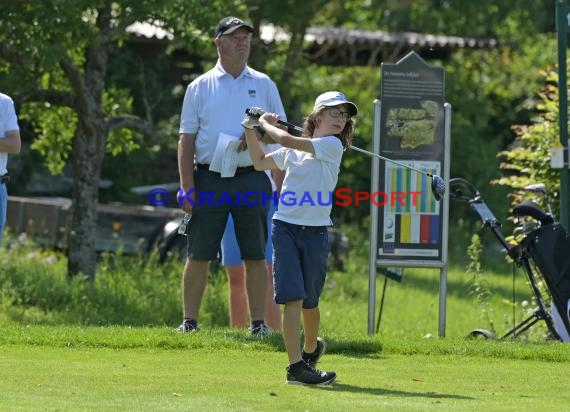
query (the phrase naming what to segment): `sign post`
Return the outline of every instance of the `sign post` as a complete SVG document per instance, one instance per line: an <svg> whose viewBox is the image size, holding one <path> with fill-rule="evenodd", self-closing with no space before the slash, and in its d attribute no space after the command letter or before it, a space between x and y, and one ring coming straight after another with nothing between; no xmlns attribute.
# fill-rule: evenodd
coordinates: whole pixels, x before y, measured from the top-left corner
<svg viewBox="0 0 570 412"><path fill-rule="evenodd" d="M431 179L424 174L387 162L380 163L376 158L372 166L372 193L384 193L384 199L374 199L384 204L371 208L371 245L369 269L369 335L374 331L376 267L431 267L440 269L440 292L439 335L445 337L445 312L447 273L448 210L449 204L448 193L439 203L430 191ZM451 106L444 102L444 72L442 68L430 66L416 52L411 52L395 64L382 64L381 101L375 100L374 143L374 152L425 172L442 176L445 182L449 181L449 149Z"/></svg>

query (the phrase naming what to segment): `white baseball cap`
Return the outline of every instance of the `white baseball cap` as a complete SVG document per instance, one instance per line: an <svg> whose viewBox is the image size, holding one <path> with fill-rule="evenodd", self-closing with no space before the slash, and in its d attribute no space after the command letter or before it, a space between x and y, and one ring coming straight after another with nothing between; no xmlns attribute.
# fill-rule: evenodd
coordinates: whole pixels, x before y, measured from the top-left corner
<svg viewBox="0 0 570 412"><path fill-rule="evenodd" d="M357 106L352 102L348 101L346 97L342 92L334 91L330 91L322 94L317 97L313 110L315 110L323 106L335 106L343 104L347 104L349 106L350 114L351 116L355 116L358 112Z"/></svg>

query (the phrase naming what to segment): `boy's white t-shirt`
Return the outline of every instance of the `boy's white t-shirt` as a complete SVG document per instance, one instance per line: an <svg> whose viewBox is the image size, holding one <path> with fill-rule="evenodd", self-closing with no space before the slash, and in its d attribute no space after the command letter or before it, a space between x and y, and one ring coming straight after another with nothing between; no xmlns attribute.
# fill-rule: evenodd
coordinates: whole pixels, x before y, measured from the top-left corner
<svg viewBox="0 0 570 412"><path fill-rule="evenodd" d="M278 210L274 213L274 218L292 224L311 226L328 226L332 224L330 214L332 207L334 191L338 178L343 151L343 147L339 138L333 135L310 139L315 151L315 155L305 152L288 148L282 148L270 154L278 167L286 172L279 201Z"/></svg>

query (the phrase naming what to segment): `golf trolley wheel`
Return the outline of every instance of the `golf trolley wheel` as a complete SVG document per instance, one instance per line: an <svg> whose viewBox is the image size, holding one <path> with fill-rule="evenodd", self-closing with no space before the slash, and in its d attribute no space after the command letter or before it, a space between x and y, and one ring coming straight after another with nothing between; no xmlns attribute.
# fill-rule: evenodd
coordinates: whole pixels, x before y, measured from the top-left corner
<svg viewBox="0 0 570 412"><path fill-rule="evenodd" d="M467 337L471 339L494 339L496 338L495 334L488 330L480 328L472 330Z"/></svg>

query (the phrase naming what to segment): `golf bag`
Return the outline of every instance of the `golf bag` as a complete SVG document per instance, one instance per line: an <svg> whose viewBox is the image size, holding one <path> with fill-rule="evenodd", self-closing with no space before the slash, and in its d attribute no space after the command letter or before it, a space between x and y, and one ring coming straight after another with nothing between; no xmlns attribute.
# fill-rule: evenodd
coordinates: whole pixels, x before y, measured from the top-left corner
<svg viewBox="0 0 570 412"><path fill-rule="evenodd" d="M521 245L535 263L542 275L551 296L551 312L555 328L561 340L566 342L570 341L570 235L563 226L554 222L543 225L527 234Z"/></svg>
<svg viewBox="0 0 570 412"><path fill-rule="evenodd" d="M539 321L545 322L551 335L555 338L565 342L570 342L570 235L565 228L554 220L552 213L545 213L535 202L525 200L513 209L513 216L523 220L522 225L515 229L516 245L507 241L501 229L500 223L486 204L477 188L463 178L454 178L449 181L451 199L467 202L478 215L485 226L490 228L507 253L519 267L522 267L527 277L538 307L533 314L516 325L501 338L514 338L519 336ZM479 328L470 332L469 337L495 338L494 333L485 329ZM547 301L543 295L544 288L539 287L544 283L550 297L550 308L547 308ZM537 185L527 187L534 190Z"/></svg>

